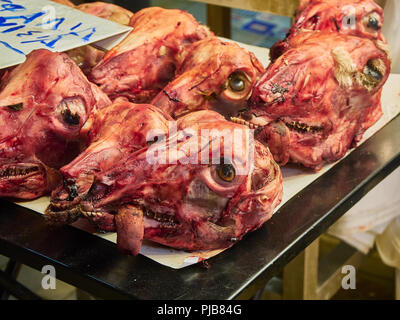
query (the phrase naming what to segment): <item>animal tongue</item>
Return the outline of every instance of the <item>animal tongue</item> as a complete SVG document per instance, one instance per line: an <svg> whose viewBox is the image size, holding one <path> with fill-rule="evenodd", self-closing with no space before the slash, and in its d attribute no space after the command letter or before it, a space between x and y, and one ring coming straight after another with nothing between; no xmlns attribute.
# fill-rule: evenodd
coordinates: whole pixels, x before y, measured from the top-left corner
<svg viewBox="0 0 400 320"><path fill-rule="evenodd" d="M135 256L138 255L141 247L144 234L143 215L143 211L138 207L131 205L126 205L119 209L115 219L117 231L117 243L118 249L123 252L131 254Z"/></svg>

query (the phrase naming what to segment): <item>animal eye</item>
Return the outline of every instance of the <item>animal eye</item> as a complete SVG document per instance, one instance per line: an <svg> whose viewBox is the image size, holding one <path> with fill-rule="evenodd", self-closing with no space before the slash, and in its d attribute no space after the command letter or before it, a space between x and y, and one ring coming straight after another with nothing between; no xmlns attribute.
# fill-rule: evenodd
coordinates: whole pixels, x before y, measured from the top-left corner
<svg viewBox="0 0 400 320"><path fill-rule="evenodd" d="M62 120L65 124L73 126L76 126L80 125L81 119L81 115L85 115L85 108L84 103L81 98L77 97L70 97L72 98L67 98L62 101L57 107L57 111L60 116Z"/></svg>
<svg viewBox="0 0 400 320"><path fill-rule="evenodd" d="M224 181L228 182L232 182L236 176L236 172L234 167L230 164L221 164L217 169L218 176Z"/></svg>
<svg viewBox="0 0 400 320"><path fill-rule="evenodd" d="M381 27L381 26L378 14L377 13L373 13L367 17L366 23L367 27L371 29L376 31L380 29Z"/></svg>
<svg viewBox="0 0 400 320"><path fill-rule="evenodd" d="M373 29L376 30L380 29L379 22L375 17L370 17L368 21L368 26Z"/></svg>
<svg viewBox="0 0 400 320"><path fill-rule="evenodd" d="M238 72L235 72L230 75L228 80L229 86L231 90L237 92L242 91L246 89L246 80L243 74L242 74Z"/></svg>
<svg viewBox="0 0 400 320"><path fill-rule="evenodd" d="M7 106L10 110L17 111L21 111L23 108L23 103L20 103L16 104Z"/></svg>
<svg viewBox="0 0 400 320"><path fill-rule="evenodd" d="M70 125L79 125L80 123L80 117L77 113L73 114L72 113L69 109L64 109L61 114L62 114L62 117L65 122Z"/></svg>
<svg viewBox="0 0 400 320"><path fill-rule="evenodd" d="M366 65L363 71L364 73L372 82L376 82L377 83L381 81L383 77L383 75L379 69L379 60L369 60Z"/></svg>
<svg viewBox="0 0 400 320"><path fill-rule="evenodd" d="M146 143L148 147L149 146L150 146L154 144L162 142L164 139L165 141L165 136L162 135L158 136L156 134L156 136L149 138Z"/></svg>
<svg viewBox="0 0 400 320"><path fill-rule="evenodd" d="M149 140L146 142L147 146L150 146L156 143L157 141L158 143L158 137L156 137L152 140Z"/></svg>

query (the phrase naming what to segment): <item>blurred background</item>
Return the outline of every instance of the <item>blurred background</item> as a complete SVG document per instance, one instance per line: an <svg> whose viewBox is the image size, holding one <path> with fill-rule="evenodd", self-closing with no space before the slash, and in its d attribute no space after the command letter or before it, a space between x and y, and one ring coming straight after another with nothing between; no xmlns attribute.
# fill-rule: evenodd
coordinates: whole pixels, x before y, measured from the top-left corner
<svg viewBox="0 0 400 320"><path fill-rule="evenodd" d="M229 26L230 36L228 37L233 40L257 46L266 47L271 47L277 41L284 38L291 24L291 18L283 16L266 13L236 9L230 9L230 21L229 25L225 21L220 21ZM177 8L189 12L199 21L205 24L209 24L207 13L207 4L199 2L183 0L134 0L136 1L125 0L105 1L105 2L114 3L135 12L143 8L150 6L157 6L170 9ZM84 2L96 2L94 1L78 1L72 1L77 4ZM222 20L222 15L217 18ZM213 31L219 32L213 28Z"/></svg>

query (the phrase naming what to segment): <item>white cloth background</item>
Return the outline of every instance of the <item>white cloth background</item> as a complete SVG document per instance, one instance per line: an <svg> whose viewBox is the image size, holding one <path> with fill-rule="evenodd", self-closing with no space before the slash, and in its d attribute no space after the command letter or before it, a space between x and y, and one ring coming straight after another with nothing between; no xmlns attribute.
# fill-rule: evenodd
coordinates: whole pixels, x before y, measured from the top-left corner
<svg viewBox="0 0 400 320"><path fill-rule="evenodd" d="M392 266L399 262L400 246L400 168L398 168L374 188L352 208L328 230L328 233L339 238L366 254L370 251L378 237L380 239L378 250L384 262Z"/></svg>
<svg viewBox="0 0 400 320"><path fill-rule="evenodd" d="M377 249L381 257L383 262L392 267L396 268L400 270L400 216L391 223L389 225L383 233L377 236L376 243Z"/></svg>

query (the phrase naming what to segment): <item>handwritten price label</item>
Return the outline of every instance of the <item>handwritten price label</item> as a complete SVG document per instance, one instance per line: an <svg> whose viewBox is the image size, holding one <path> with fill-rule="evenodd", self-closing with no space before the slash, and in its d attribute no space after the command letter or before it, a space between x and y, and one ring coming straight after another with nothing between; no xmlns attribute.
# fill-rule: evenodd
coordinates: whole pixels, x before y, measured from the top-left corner
<svg viewBox="0 0 400 320"><path fill-rule="evenodd" d="M125 34L131 30L131 28L89 15L69 7L45 0L0 0L0 54L2 58L0 62L0 68L4 68L10 66L21 63L25 60L25 55L36 49L45 48L54 51L64 51L87 44L95 42L115 36Z"/></svg>

